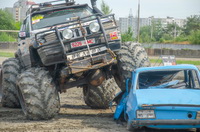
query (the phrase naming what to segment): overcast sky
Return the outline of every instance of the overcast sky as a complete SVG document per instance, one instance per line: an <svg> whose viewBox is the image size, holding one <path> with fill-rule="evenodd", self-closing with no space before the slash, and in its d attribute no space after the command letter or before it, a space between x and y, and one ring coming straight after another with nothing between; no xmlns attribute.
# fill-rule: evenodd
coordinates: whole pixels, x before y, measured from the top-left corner
<svg viewBox="0 0 200 132"><path fill-rule="evenodd" d="M191 15L196 15L194 14L200 15L200 0L141 0L141 17L148 17L153 16L161 18L165 18L165 17L169 16L177 18L185 18ZM132 9L132 13L135 17L137 13L137 8L138 0L104 0L110 7L116 15L118 17L116 18L122 17L126 17L129 15L130 9ZM8 7L12 7L13 5L17 0L0 0L0 8ZM77 4L78 3L82 4L85 3L89 3L90 5L90 0L75 0ZM48 1L49 0L32 0L35 1L37 3ZM98 0L98 6L99 8L102 0Z"/></svg>

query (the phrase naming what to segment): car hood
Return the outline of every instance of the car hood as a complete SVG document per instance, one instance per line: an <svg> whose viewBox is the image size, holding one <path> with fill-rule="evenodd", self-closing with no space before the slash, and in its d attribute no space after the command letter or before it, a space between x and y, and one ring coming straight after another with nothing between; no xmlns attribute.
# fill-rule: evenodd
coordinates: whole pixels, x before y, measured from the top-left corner
<svg viewBox="0 0 200 132"><path fill-rule="evenodd" d="M200 107L200 90L184 89L139 89L141 90L136 90L136 97L137 103L139 107L145 106L149 106L156 105L154 106L170 105L168 106L173 105L177 106L180 105L196 105Z"/></svg>

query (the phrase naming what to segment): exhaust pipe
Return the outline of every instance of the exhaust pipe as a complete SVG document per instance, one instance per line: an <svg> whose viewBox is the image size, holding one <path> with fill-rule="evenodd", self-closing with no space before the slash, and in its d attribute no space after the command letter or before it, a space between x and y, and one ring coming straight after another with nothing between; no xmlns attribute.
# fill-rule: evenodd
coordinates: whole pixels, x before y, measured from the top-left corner
<svg viewBox="0 0 200 132"><path fill-rule="evenodd" d="M91 0L91 4L93 8L96 7L96 1L98 0Z"/></svg>
<svg viewBox="0 0 200 132"><path fill-rule="evenodd" d="M103 14L97 7L96 1L98 0L91 0L91 4L93 9L95 13L99 13L99 14L103 15Z"/></svg>

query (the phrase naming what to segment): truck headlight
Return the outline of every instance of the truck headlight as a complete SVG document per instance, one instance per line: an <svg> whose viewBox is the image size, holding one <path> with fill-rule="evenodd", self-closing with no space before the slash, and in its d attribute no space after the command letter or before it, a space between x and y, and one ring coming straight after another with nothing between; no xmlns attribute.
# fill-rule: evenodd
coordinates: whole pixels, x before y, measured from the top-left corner
<svg viewBox="0 0 200 132"><path fill-rule="evenodd" d="M38 41L39 45L42 45L47 41L43 38L39 38Z"/></svg>
<svg viewBox="0 0 200 132"><path fill-rule="evenodd" d="M155 115L154 110L138 110L136 111L137 115L137 118L140 119L147 119L152 118L150 119L155 118Z"/></svg>
<svg viewBox="0 0 200 132"><path fill-rule="evenodd" d="M65 39L71 39L73 36L73 31L70 29L67 29L63 30L62 34Z"/></svg>
<svg viewBox="0 0 200 132"><path fill-rule="evenodd" d="M90 22L89 29L93 32L98 32L100 29L100 25L96 22L92 22L91 24Z"/></svg>

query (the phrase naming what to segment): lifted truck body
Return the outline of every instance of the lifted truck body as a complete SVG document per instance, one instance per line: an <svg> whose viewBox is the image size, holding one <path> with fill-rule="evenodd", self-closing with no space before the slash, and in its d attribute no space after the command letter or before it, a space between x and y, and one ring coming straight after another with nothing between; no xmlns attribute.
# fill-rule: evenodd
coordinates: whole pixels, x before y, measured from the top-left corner
<svg viewBox="0 0 200 132"><path fill-rule="evenodd" d="M91 70L98 69L110 70L105 66L110 66L117 63L116 56L114 52L120 50L120 34L113 14L104 16L100 13L95 13L94 9L90 8L87 4L79 5L72 3L68 4L70 5L61 6L43 7L44 9L37 10L35 9L28 15L23 24L21 30L20 34L26 34L25 37L21 37L19 44L19 49L16 55L21 58L23 66L28 69L29 68L38 65L46 67L50 67L55 70L59 70L55 68L62 68L61 73L63 73L59 78L73 78L73 75L80 75L87 76ZM88 83L85 78L76 79L64 88L70 88L78 85L83 85ZM89 27L91 23L98 23L100 27L99 31L95 32L90 31ZM73 35L70 39L66 39L63 37L63 33L66 29L70 29L73 33ZM60 15L60 21L55 21L48 24L48 23L52 18L57 19L56 15ZM64 19L64 15L72 16L69 18L65 18L67 20L65 21L61 19ZM76 15L72 17L73 11ZM81 17L82 13L87 13ZM45 26L40 26L43 24ZM56 72L54 76L56 77Z"/></svg>
<svg viewBox="0 0 200 132"><path fill-rule="evenodd" d="M150 65L145 49L138 43L129 42L121 43L121 39L116 22L115 18L113 14L105 15L96 7L96 0L91 0L92 8L91 8L86 4L77 4L72 0L67 0L63 3L59 3L55 4L55 2L62 2L62 0L55 1L32 5L30 9L27 12L27 16L22 25L19 34L19 48L15 54L15 58L10 58L4 61L2 65L2 85L3 87L2 106L6 107L15 108L21 107L26 117L32 120L45 120L53 118L59 112L60 104L59 93L66 92L66 89L72 88L74 87L83 88L83 98L85 102L89 107L97 109L106 109L110 107L110 102L114 97L116 92L119 87L124 91L124 80L130 76L132 70L138 67L146 67Z"/></svg>

